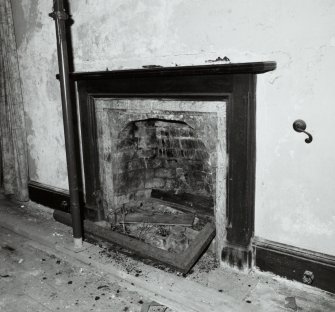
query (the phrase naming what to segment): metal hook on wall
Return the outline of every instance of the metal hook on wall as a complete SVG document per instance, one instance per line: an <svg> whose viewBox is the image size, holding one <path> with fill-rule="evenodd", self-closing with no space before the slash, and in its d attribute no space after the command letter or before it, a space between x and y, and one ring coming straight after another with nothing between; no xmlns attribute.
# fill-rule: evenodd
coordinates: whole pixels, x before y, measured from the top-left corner
<svg viewBox="0 0 335 312"><path fill-rule="evenodd" d="M305 142L309 144L310 143L312 142L313 138L311 134L306 131L305 131L307 126L304 120L299 119L295 121L294 121L293 125L293 129L298 132L302 132L306 134L309 137L305 139Z"/></svg>

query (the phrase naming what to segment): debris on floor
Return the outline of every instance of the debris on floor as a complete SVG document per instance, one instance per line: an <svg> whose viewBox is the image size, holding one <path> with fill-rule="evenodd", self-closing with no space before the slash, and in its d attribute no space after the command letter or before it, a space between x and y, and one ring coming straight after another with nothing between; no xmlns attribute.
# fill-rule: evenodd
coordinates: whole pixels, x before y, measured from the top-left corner
<svg viewBox="0 0 335 312"><path fill-rule="evenodd" d="M162 305L154 301L150 301L152 302L144 302L141 309L141 312L166 312L168 311L168 307Z"/></svg>
<svg viewBox="0 0 335 312"><path fill-rule="evenodd" d="M285 300L285 307L289 309L293 309L291 310L296 311L298 310L298 306L297 306L295 297L286 297Z"/></svg>
<svg viewBox="0 0 335 312"><path fill-rule="evenodd" d="M0 311L42 311L99 312L105 311L122 312L140 312L144 302L150 302L150 300L133 291L119 285L117 281L113 282L97 272L83 268L74 266L54 256L33 248L21 237L0 227Z"/></svg>

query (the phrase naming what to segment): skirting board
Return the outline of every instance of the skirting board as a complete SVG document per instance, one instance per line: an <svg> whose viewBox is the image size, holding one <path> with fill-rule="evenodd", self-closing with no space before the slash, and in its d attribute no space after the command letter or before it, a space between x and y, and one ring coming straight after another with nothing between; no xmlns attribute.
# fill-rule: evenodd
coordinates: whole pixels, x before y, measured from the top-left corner
<svg viewBox="0 0 335 312"><path fill-rule="evenodd" d="M279 243L255 237L253 243L256 253L256 266L262 271L268 271L280 276L285 277L291 280L295 280L301 282L313 280L310 285L330 292L335 293L335 256L328 255ZM311 271L314 278L310 279L310 273Z"/></svg>
<svg viewBox="0 0 335 312"><path fill-rule="evenodd" d="M54 209L66 212L70 212L70 197L68 193L60 190L31 180L28 184L29 196L30 200L37 203L48 207Z"/></svg>

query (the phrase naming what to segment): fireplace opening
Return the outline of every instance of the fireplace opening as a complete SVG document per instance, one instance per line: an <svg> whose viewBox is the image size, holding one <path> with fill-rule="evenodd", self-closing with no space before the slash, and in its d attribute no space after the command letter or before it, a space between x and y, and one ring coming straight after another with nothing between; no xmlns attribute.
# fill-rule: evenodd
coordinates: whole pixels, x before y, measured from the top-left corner
<svg viewBox="0 0 335 312"><path fill-rule="evenodd" d="M156 118L129 121L119 132L115 144L115 152L111 160L115 169L112 176L114 190L113 195L114 206L111 218L114 230L137 238L157 247L174 252L181 252L188 248L189 244L214 214L214 191L213 182L215 175L210 159L210 154L203 140L197 135L197 131L185 121Z"/></svg>
<svg viewBox="0 0 335 312"><path fill-rule="evenodd" d="M222 221L224 214L227 159L226 154L226 102L222 100L212 101L192 99L157 98L111 98L107 97L94 100L97 131L97 148L99 159L98 165L100 181L101 203L108 225L116 235L121 234L120 241L129 240L129 244L134 239L134 247L140 246L137 252L155 259L170 259L162 262L185 268L185 263L193 263L211 243L214 236L222 235L221 227L217 227L217 223ZM220 245L215 241L209 250L214 259L218 259Z"/></svg>
<svg viewBox="0 0 335 312"><path fill-rule="evenodd" d="M156 195L160 192L170 197L187 199L192 206L196 205L197 199L202 198L208 202L212 202L213 194L212 173L209 154L203 141L197 135L195 130L185 122L181 121L151 118L143 120L138 120L130 122L121 130L118 136L114 168L119 168L113 175L113 179L116 208L128 201L128 204L151 197L152 191ZM210 213L213 207L208 207Z"/></svg>

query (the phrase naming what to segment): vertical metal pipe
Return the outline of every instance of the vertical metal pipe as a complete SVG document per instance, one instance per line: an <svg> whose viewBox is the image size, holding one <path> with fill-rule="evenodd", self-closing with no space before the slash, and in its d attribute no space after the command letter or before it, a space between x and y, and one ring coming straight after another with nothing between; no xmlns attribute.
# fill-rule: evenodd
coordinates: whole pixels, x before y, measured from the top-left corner
<svg viewBox="0 0 335 312"><path fill-rule="evenodd" d="M72 109L71 101L69 77L69 66L66 37L66 30L65 23L69 16L65 11L63 0L53 0L53 12L49 14L55 21L56 28L57 46L59 70L61 93L64 128L67 165L71 208L74 246L79 249L82 245L82 224L79 200L78 179L78 175L76 163L76 155Z"/></svg>

